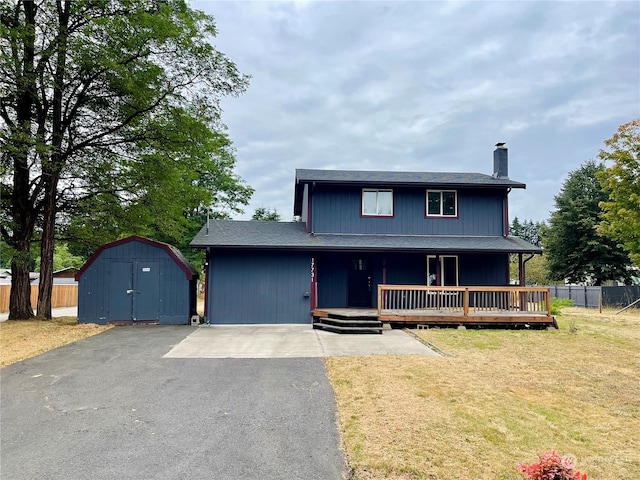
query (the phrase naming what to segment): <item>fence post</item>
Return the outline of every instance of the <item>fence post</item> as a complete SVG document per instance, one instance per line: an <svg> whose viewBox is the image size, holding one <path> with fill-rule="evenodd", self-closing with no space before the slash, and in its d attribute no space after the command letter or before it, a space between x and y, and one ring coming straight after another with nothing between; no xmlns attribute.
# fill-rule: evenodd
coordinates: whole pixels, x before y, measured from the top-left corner
<svg viewBox="0 0 640 480"><path fill-rule="evenodd" d="M599 313L602 313L602 287L600 287L599 292L599 297L598 301L599 307Z"/></svg>
<svg viewBox="0 0 640 480"><path fill-rule="evenodd" d="M465 288L464 292L463 303L463 316L466 320L467 319L469 314L469 288Z"/></svg>
<svg viewBox="0 0 640 480"><path fill-rule="evenodd" d="M551 292L549 288L546 293L546 303L547 315L550 316L551 316Z"/></svg>

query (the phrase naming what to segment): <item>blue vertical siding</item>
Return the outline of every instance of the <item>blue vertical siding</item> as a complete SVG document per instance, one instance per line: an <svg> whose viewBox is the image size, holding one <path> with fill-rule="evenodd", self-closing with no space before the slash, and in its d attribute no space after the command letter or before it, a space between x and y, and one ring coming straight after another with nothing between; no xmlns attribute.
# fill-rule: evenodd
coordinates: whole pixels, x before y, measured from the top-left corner
<svg viewBox="0 0 640 480"><path fill-rule="evenodd" d="M110 266L116 263L132 263L134 268L143 268L139 263L150 262L151 268L157 268L159 277L158 306L158 320L160 324L188 324L191 314L195 313L195 280L188 280L185 273L170 255L162 248L138 241L133 241L105 248L82 274L79 281L78 294L78 322L105 324L113 320L124 320L115 317L109 306L110 284L126 290L128 286L128 279L115 280L110 277L116 274ZM143 274L139 281L144 281Z"/></svg>
<svg viewBox="0 0 640 480"><path fill-rule="evenodd" d="M347 306L347 296L349 264L349 256L342 253L323 253L316 256L317 283L318 293L318 307L327 308L342 308Z"/></svg>
<svg viewBox="0 0 640 480"><path fill-rule="evenodd" d="M377 291L378 285L383 283L383 270L386 263L386 284L416 285L425 284L426 270L426 254L374 254L353 252L355 253L328 253L317 255L316 260L318 279L318 308L343 308L348 306L348 278L352 258L366 257L370 263L372 280L371 293L371 304L373 308L377 307Z"/></svg>
<svg viewBox="0 0 640 480"><path fill-rule="evenodd" d="M209 257L208 300L207 322L218 324L247 324L310 323L310 304L311 272L311 255L291 252L216 252L214 249Z"/></svg>
<svg viewBox="0 0 640 480"><path fill-rule="evenodd" d="M426 285L426 254L389 254L385 256L386 258L386 283L392 285Z"/></svg>
<svg viewBox="0 0 640 480"><path fill-rule="evenodd" d="M312 231L319 233L344 233L367 234L384 233L388 234L473 235L503 235L503 201L506 191L499 189L458 189L458 218L425 218L426 188L394 188L394 218L361 217L361 187L351 187L318 185L313 190L312 212L311 217Z"/></svg>
<svg viewBox="0 0 640 480"><path fill-rule="evenodd" d="M306 224L310 220L308 219L309 197L309 186L310 185L306 184L304 185L301 216L301 221Z"/></svg>
<svg viewBox="0 0 640 480"><path fill-rule="evenodd" d="M509 284L508 271L509 261L508 254L465 254L459 256L459 284L462 286L505 286Z"/></svg>
<svg viewBox="0 0 640 480"><path fill-rule="evenodd" d="M377 307L377 286L383 283L383 270L386 264L386 284L395 285L426 285L426 254L420 253L394 253L390 252L383 254L349 253L325 253L316 256L316 261L318 277L318 308L347 308L347 297L348 279L351 257L366 257L371 261L372 275L372 298L371 304L373 308ZM500 286L508 284L506 273L508 265L508 254L459 254L459 286Z"/></svg>

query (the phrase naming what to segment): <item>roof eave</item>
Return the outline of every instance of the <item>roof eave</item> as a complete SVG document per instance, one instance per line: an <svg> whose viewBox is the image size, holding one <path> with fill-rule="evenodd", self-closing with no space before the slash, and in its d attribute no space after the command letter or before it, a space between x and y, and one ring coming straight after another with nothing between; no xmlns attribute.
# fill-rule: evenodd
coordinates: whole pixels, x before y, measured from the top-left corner
<svg viewBox="0 0 640 480"><path fill-rule="evenodd" d="M432 252L467 253L489 253L502 254L511 253L534 254L541 254L542 250L530 249L506 249L458 248L453 248L449 249L438 247L400 247L378 246L325 246L291 245L247 245L191 244L193 248L214 248L220 250L267 250L288 251L292 250L301 251L324 251L339 252L368 251L372 252L399 251L409 253L413 252L417 253Z"/></svg>
<svg viewBox="0 0 640 480"><path fill-rule="evenodd" d="M307 184L340 185L365 186L405 187L435 187L458 188L527 188L525 183L510 180L506 182L495 179L495 182L435 182L395 182L371 180L367 181L359 180L337 180L315 179L296 179L296 194L302 190L302 185Z"/></svg>

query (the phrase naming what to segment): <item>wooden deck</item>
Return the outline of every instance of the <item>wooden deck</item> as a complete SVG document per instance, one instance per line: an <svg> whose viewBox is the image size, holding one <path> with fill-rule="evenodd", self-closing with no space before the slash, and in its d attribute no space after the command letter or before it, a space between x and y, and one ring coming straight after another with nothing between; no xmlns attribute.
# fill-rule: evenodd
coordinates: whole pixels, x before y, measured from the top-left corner
<svg viewBox="0 0 640 480"><path fill-rule="evenodd" d="M439 326L468 326L541 328L551 326L557 327L555 319L550 312L550 293L548 288L526 287L443 287L378 285L378 309L340 308L317 308L312 313L315 322L322 317L333 317L349 319L376 319L394 327Z"/></svg>
<svg viewBox="0 0 640 480"><path fill-rule="evenodd" d="M550 312L550 292L548 288L528 287L482 287L478 286L450 287L395 285L378 285L378 320L392 324L417 325L448 325L493 326L557 326L554 318Z"/></svg>

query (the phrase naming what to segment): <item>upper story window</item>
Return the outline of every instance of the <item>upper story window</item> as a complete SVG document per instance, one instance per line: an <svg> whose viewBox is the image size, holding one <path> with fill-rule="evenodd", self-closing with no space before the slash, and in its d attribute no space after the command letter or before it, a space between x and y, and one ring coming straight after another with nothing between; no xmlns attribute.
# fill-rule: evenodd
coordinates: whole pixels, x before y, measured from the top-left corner
<svg viewBox="0 0 640 480"><path fill-rule="evenodd" d="M437 190L427 190L427 203L426 208L427 216L432 216L453 217L457 216L457 191Z"/></svg>
<svg viewBox="0 0 640 480"><path fill-rule="evenodd" d="M361 212L363 216L393 216L393 190L388 190L362 189L362 208Z"/></svg>

